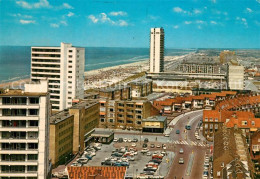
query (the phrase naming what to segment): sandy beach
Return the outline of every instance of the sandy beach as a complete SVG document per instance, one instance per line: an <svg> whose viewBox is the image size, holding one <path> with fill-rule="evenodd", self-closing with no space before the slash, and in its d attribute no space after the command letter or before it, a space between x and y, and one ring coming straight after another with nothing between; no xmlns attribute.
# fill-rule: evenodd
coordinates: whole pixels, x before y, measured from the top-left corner
<svg viewBox="0 0 260 179"><path fill-rule="evenodd" d="M84 89L86 90L95 88L99 88L106 87L113 84L117 83L133 75L149 70L149 59L145 59L138 62L137 62L115 66L98 69L89 71L85 71L85 85ZM28 77L27 79L23 79L15 81L0 84L0 88L23 88L24 84L29 82L30 80ZM181 56L165 56L165 61L174 61L183 58L185 55Z"/></svg>

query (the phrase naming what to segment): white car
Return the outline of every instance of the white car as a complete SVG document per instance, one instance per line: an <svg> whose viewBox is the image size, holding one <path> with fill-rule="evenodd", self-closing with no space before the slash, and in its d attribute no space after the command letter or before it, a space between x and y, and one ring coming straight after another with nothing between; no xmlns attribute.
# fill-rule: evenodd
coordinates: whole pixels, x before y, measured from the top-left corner
<svg viewBox="0 0 260 179"><path fill-rule="evenodd" d="M113 141L115 142L118 142L118 139L116 138L115 137Z"/></svg>
<svg viewBox="0 0 260 179"><path fill-rule="evenodd" d="M129 140L126 138L124 138L123 141L126 142Z"/></svg>
<svg viewBox="0 0 260 179"><path fill-rule="evenodd" d="M133 141L130 139L128 139L128 142L131 143Z"/></svg>
<svg viewBox="0 0 260 179"><path fill-rule="evenodd" d="M167 137L170 137L170 134L167 133L163 136Z"/></svg>
<svg viewBox="0 0 260 179"><path fill-rule="evenodd" d="M151 152L147 152L147 156L151 156Z"/></svg>
<svg viewBox="0 0 260 179"><path fill-rule="evenodd" d="M141 151L141 153L144 153L149 152L149 149L145 148L144 147Z"/></svg>
<svg viewBox="0 0 260 179"><path fill-rule="evenodd" d="M133 157L129 157L128 160L130 161L134 161L136 159Z"/></svg>
<svg viewBox="0 0 260 179"><path fill-rule="evenodd" d="M132 143L131 147L132 145L132 147L136 147L136 143Z"/></svg>
<svg viewBox="0 0 260 179"><path fill-rule="evenodd" d="M198 136L195 138L198 140L202 139Z"/></svg>

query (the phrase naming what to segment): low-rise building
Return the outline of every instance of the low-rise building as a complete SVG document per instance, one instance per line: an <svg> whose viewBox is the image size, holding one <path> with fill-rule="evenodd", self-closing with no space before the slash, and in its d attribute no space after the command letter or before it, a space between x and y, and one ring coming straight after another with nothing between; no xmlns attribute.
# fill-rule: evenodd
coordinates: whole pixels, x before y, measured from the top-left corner
<svg viewBox="0 0 260 179"><path fill-rule="evenodd" d="M73 137L73 153L82 152L83 152L85 147L84 144L85 138L85 134L89 132L99 125L99 102L96 100L83 100L76 104L70 108L69 109L69 114L74 116L74 120Z"/></svg>
<svg viewBox="0 0 260 179"><path fill-rule="evenodd" d="M63 164L72 157L73 149L73 136L74 120L74 116L70 115L68 111L61 111L61 112L54 114L50 119L50 125L49 152L50 158L53 166L55 167Z"/></svg>
<svg viewBox="0 0 260 179"><path fill-rule="evenodd" d="M159 133L163 133L167 127L167 117L165 116L153 116L146 118L142 120L142 131L144 132Z"/></svg>
<svg viewBox="0 0 260 179"><path fill-rule="evenodd" d="M100 98L105 98L111 100L126 100L131 99L131 93L130 86L125 86L121 85L123 86L118 86L105 88L100 90L99 94Z"/></svg>
<svg viewBox="0 0 260 179"><path fill-rule="evenodd" d="M135 80L129 83L129 84L131 88L131 95L132 99L136 99L138 98L147 96L152 93L152 86L153 88L152 82L153 84L152 80L146 79L138 79L136 80Z"/></svg>
<svg viewBox="0 0 260 179"><path fill-rule="evenodd" d="M104 99L100 99L100 118L99 127L104 128L113 128L126 129L124 128L131 129L142 130L142 119L149 117L152 115L153 108L151 103L149 101L145 100L133 100L129 101L125 100L117 101Z"/></svg>
<svg viewBox="0 0 260 179"><path fill-rule="evenodd" d="M258 129L257 131L250 136L250 151L249 149L251 156L253 163L254 161L255 166L255 170L258 175L260 172L260 130Z"/></svg>
<svg viewBox="0 0 260 179"><path fill-rule="evenodd" d="M245 139L242 134L242 131L236 128L232 128L228 129L228 128L224 126L214 134L214 142L213 165L213 179L224 178L241 179L250 178L254 178L253 171L254 171L250 156L248 152L246 143Z"/></svg>

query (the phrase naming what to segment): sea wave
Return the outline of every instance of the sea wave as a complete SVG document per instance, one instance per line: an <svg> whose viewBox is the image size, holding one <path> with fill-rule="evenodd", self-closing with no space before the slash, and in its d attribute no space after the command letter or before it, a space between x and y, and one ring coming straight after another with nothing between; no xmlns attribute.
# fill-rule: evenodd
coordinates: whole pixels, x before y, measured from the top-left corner
<svg viewBox="0 0 260 179"><path fill-rule="evenodd" d="M19 76L7 79L8 80L1 80L0 83L6 83L19 80L24 79L30 77L30 75L22 75L24 76Z"/></svg>

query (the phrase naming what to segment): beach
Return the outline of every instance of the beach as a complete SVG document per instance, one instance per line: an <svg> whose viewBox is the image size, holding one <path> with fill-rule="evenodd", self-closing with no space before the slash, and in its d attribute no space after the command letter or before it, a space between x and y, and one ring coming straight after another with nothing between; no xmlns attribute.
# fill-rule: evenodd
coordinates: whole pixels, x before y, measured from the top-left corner
<svg viewBox="0 0 260 179"><path fill-rule="evenodd" d="M129 77L139 73L148 71L149 69L149 59L143 59L139 61L141 62L137 62L108 67L84 72L85 73L85 77L84 88L85 90L97 88L101 88L109 86L119 82ZM29 82L31 80L28 78L24 79L23 79L5 83L0 84L0 88L9 88L7 87L16 88L23 88L24 84ZM185 55L181 56L165 56L165 62L169 62L177 60L183 58Z"/></svg>

